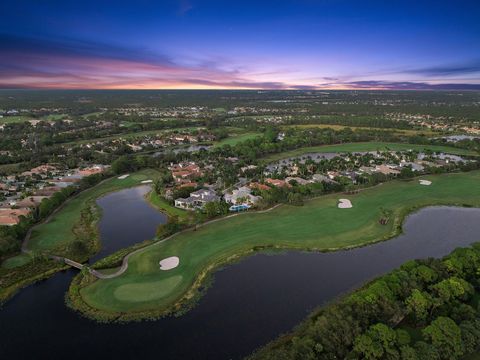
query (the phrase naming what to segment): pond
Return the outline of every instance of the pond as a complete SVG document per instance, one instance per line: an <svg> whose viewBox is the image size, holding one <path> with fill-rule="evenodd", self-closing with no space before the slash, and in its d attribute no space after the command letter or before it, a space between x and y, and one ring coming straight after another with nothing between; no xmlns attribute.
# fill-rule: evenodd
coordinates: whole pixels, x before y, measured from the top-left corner
<svg viewBox="0 0 480 360"><path fill-rule="evenodd" d="M158 211L145 201L144 196L151 191L151 186L145 185L123 190L108 194L98 199L97 204L102 208L102 217L99 223L99 229L101 236L102 249L89 260L92 263L110 254L139 242L153 238L159 224L166 223L167 219L166 215Z"/></svg>
<svg viewBox="0 0 480 360"><path fill-rule="evenodd" d="M290 330L303 319L316 307L358 287L367 280L385 273L410 259L442 256L461 246L466 246L480 239L480 209L441 207L430 207L408 217L404 226L405 233L392 240L357 249L327 253L286 252L281 254L258 254L218 271L215 275L215 282L194 308L181 317L125 324L99 324L81 317L64 306L64 295L76 270L69 270L24 289L8 303L0 313L0 352L3 358L39 358L58 359L67 357L71 359L90 358L109 358L215 359L239 359L281 334ZM102 241L110 243L125 229L121 223L131 218L130 201L123 204L126 209L119 212L115 204L104 207L104 220L100 226ZM135 242L143 240L142 228L149 226L153 229L159 219L149 218L150 224L132 221L129 226L134 228ZM106 221L110 211L117 213L117 222ZM137 192L138 199L143 201L143 195ZM98 203L110 200L106 197Z"/></svg>

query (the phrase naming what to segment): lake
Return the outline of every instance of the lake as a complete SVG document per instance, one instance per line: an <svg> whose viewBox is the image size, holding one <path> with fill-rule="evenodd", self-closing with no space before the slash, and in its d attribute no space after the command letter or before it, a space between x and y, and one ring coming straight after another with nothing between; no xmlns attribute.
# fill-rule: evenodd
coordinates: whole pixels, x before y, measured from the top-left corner
<svg viewBox="0 0 480 360"><path fill-rule="evenodd" d="M410 259L443 256L460 246L466 246L480 239L480 209L441 207L430 207L422 210L408 217L404 226L405 233L389 241L351 250L326 253L287 252L273 255L258 254L218 271L212 286L194 308L181 317L125 324L99 324L84 318L64 306L64 295L76 270L69 270L26 288L5 305L0 314L0 353L3 358L24 359L28 358L69 359L91 358L144 359L239 359L281 334L290 330L303 319L317 306L325 303L359 286L367 280L385 273ZM120 247L144 240L144 236L152 236L160 219L143 199L144 190L130 189L108 195L98 200L105 213L99 225L105 253ZM132 213L140 209L146 213L139 219Z"/></svg>
<svg viewBox="0 0 480 360"><path fill-rule="evenodd" d="M101 236L102 249L98 253L89 260L92 263L100 259L121 249L142 241L154 238L158 224L159 225L167 222L167 216L153 208L144 198L147 193L151 191L151 186L144 185L108 194L98 199L97 204L102 208L102 217L99 223L99 229Z"/></svg>

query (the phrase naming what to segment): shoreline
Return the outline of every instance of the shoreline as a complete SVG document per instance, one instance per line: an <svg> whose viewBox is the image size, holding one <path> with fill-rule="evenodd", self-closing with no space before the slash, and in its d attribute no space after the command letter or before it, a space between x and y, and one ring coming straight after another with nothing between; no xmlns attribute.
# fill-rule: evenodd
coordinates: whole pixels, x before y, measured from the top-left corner
<svg viewBox="0 0 480 360"><path fill-rule="evenodd" d="M83 300L83 296L78 292L71 300L71 307L75 310L79 311L82 315L97 321L106 322L115 321L113 322L136 321L146 319L156 319L171 314L180 314L192 307L201 295L207 283L212 279L215 272L220 268L254 253L271 250L277 250L282 251L286 250L320 252L329 252L347 250L371 245L380 242L389 240L403 233L403 225L407 217L424 208L434 206L475 207L480 207L479 204L460 202L435 202L425 203L407 207L397 213L392 220L391 230L382 236L378 238L353 245L334 247L325 247L294 245L290 244L253 246L233 253L228 252L211 262L196 275L193 281L185 292L181 293L178 298L166 306L158 309L135 311L106 311L93 308ZM158 245L184 232L192 230L187 229L135 251L135 253L145 250L151 246ZM202 226L231 217L229 216L213 220L207 223L201 224ZM450 176L456 174L445 174L442 176ZM241 215L247 213L241 213L233 215ZM127 258L134 254L130 253ZM126 259L127 266L128 268L128 259ZM410 181L419 180L415 178ZM338 196L338 193L331 196ZM278 204L275 208L282 205Z"/></svg>
<svg viewBox="0 0 480 360"><path fill-rule="evenodd" d="M82 262L86 262L100 251L102 245L101 242L98 225L102 215L102 210L96 202L100 198L114 192L139 186L147 186L150 184L144 184L138 183L118 189L107 189L99 194L95 199L89 199L85 202L80 210L80 213L91 206L95 206L95 212L93 221L87 225L95 228L96 236L92 237L89 242L90 251L82 257ZM52 267L40 273L29 274L15 283L5 288L2 288L0 294L0 305L6 303L14 297L20 290L33 284L40 280L48 278L63 270L71 267L57 262L61 268L57 268L54 263ZM33 226L27 233L22 243L22 250L12 258L21 254L31 254L32 250L27 248L29 242L33 231L37 227L48 223L66 206L81 195L89 191L93 191L107 182L116 179L117 175L106 178L97 184L78 193L64 202L45 219L41 222ZM50 253L53 250L42 250ZM74 227L78 225L78 222L75 222ZM31 264L30 260L27 264ZM148 170L155 170L153 169L145 169ZM143 170L138 171L142 172Z"/></svg>

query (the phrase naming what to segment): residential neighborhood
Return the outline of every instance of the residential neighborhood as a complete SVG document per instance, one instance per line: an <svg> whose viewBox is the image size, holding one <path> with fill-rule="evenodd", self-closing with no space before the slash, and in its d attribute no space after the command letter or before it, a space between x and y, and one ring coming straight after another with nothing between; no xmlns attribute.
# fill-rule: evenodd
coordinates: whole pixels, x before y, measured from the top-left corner
<svg viewBox="0 0 480 360"><path fill-rule="evenodd" d="M22 216L28 216L32 210L39 206L43 199L48 199L56 193L66 187L74 185L84 177L104 172L110 166L94 164L80 168L70 169L63 169L52 164L44 164L16 175L12 175L0 178L0 225L12 226L18 224Z"/></svg>

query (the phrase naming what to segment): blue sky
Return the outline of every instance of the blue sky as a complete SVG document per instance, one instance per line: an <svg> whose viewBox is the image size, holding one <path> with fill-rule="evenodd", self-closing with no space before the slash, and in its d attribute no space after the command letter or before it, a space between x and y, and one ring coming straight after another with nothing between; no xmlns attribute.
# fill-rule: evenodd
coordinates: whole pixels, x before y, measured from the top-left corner
<svg viewBox="0 0 480 360"><path fill-rule="evenodd" d="M71 88L267 88L275 89L296 88L399 88L426 89L451 88L480 89L480 1L372 1L368 0L226 1L171 0L161 1L41 1L3 0L0 5L0 87Z"/></svg>

